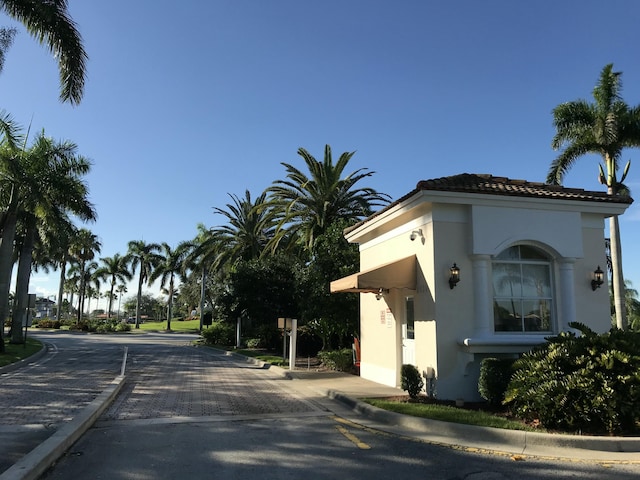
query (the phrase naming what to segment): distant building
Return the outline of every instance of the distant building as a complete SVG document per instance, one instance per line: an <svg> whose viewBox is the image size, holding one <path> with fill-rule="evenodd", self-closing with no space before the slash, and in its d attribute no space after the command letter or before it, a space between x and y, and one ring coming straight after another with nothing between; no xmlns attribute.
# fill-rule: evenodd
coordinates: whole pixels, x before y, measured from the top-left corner
<svg viewBox="0 0 640 480"><path fill-rule="evenodd" d="M48 298L42 297L37 297L35 304L35 311L34 318L42 318L51 317L55 316L56 312L56 302Z"/></svg>

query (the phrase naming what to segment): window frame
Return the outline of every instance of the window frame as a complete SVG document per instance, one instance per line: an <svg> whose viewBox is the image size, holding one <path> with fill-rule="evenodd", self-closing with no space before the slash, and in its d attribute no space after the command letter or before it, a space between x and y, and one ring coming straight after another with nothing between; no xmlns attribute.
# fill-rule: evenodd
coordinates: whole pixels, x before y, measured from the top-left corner
<svg viewBox="0 0 640 480"><path fill-rule="evenodd" d="M554 270L554 258L538 246L526 244L515 244L501 251L498 255L494 256L491 263L492 267L491 276L493 311L493 334L498 335L512 334L519 335L548 335L554 333L556 317L555 310L557 304L555 291ZM517 266L518 274L516 284L521 292L516 295L498 295L496 284L497 265ZM542 286L546 291L541 294L533 295L526 293L527 282L525 272L527 266L544 266L546 270L546 280L547 284ZM504 318L499 316L499 305L509 304L515 315L518 315L517 319ZM517 248L518 256L513 258L499 258L515 248ZM522 246L528 249L536 255L531 258L523 257ZM530 317L534 311L546 313ZM501 321L505 328L499 329ZM518 305L517 314L514 304ZM511 275L515 269L507 267L511 270ZM539 328L530 328L538 324ZM528 303L530 307L525 307ZM509 311L509 307L504 309Z"/></svg>

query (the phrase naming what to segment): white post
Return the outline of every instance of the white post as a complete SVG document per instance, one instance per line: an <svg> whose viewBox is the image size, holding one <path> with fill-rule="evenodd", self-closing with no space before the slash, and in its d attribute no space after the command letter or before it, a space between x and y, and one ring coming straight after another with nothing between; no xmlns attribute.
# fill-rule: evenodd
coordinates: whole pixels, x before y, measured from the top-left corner
<svg viewBox="0 0 640 480"><path fill-rule="evenodd" d="M290 345L289 360L289 369L294 371L295 366L295 362L297 350L296 346L297 336L297 319L291 319Z"/></svg>
<svg viewBox="0 0 640 480"><path fill-rule="evenodd" d="M241 348L241 317L238 317L237 320L236 339L236 348ZM202 319L202 315L201 313L201 317Z"/></svg>

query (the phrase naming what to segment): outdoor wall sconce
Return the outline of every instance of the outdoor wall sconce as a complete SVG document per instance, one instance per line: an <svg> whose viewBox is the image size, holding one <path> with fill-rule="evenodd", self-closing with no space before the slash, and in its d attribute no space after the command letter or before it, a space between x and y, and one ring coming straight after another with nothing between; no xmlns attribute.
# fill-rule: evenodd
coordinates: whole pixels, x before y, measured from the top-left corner
<svg viewBox="0 0 640 480"><path fill-rule="evenodd" d="M412 231L410 236L410 240L413 241L419 236L419 237L424 238L423 234L421 229L417 229Z"/></svg>
<svg viewBox="0 0 640 480"><path fill-rule="evenodd" d="M384 294L390 292L388 291L390 290L381 288L378 291L377 295L376 293L376 300L378 300L378 301L382 299Z"/></svg>
<svg viewBox="0 0 640 480"><path fill-rule="evenodd" d="M601 286L604 282L604 273L601 269L599 265L598 265L597 269L593 272L593 278L591 282L591 286L593 291L601 287Z"/></svg>
<svg viewBox="0 0 640 480"><path fill-rule="evenodd" d="M450 271L449 284L451 289L453 289L457 284L460 280L460 270L454 261L454 263L452 267L450 267Z"/></svg>

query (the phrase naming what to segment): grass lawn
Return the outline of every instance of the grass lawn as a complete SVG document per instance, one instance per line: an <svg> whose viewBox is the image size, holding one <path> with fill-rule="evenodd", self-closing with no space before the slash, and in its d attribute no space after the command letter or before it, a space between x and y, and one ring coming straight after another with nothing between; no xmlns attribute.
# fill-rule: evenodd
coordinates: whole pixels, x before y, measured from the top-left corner
<svg viewBox="0 0 640 480"><path fill-rule="evenodd" d="M19 361L36 353L42 348L42 343L34 338L30 338L27 334L27 339L26 346L23 344L10 344L5 337L5 352L0 354L0 367Z"/></svg>
<svg viewBox="0 0 640 480"><path fill-rule="evenodd" d="M199 328L200 324L198 319L194 320L189 320L185 321L171 320L171 331L191 333L199 333ZM146 322L140 324L140 331L159 331L166 330L167 323L166 321L160 322ZM132 326L132 332L136 332L133 324Z"/></svg>
<svg viewBox="0 0 640 480"><path fill-rule="evenodd" d="M535 428L527 425L523 422L516 419L511 419L501 415L475 409L469 409L434 403L411 402L380 399L364 399L365 402L376 407L402 414L442 421L472 425L516 430L535 431L540 432L545 430L541 428Z"/></svg>

